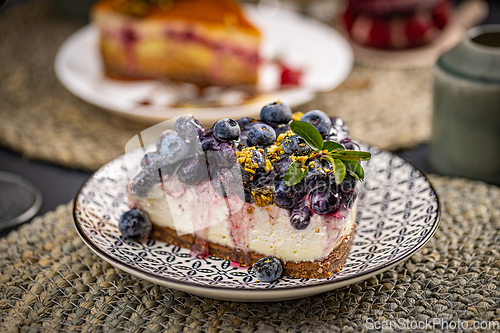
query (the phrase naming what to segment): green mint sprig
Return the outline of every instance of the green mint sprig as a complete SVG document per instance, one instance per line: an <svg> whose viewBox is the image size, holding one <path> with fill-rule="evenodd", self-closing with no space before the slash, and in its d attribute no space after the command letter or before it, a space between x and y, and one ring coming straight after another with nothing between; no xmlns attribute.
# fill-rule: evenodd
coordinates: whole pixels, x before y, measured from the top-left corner
<svg viewBox="0 0 500 333"><path fill-rule="evenodd" d="M289 128L297 135L304 139L313 151L309 154L308 158L313 158L317 157L327 161L331 164L333 171L336 184L342 183L347 172L360 181L364 180L364 170L358 161L365 161L370 160L371 154L366 152L346 150L342 144L331 141L324 141L321 135L315 127L307 122L299 121L293 121ZM300 182L307 174L309 167L296 160L288 168L284 178L284 183L288 186L292 186Z"/></svg>

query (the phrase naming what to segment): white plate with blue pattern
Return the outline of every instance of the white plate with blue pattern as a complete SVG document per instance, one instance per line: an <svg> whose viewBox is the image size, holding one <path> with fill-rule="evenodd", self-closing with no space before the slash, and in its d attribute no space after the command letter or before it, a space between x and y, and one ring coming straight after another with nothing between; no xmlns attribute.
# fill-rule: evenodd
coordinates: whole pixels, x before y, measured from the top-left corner
<svg viewBox="0 0 500 333"><path fill-rule="evenodd" d="M128 209L125 191L128 178L124 155L103 166L84 183L75 200L74 221L79 234L93 252L119 269L154 283L201 296L219 299L241 301L277 301L311 296L358 282L389 269L407 259L422 247L432 237L439 223L440 209L436 193L424 174L405 160L391 153L363 145L362 149L371 152L373 158L365 164L365 181L362 185L358 207L356 232L352 249L343 269L327 279L295 279L284 277L272 283L259 282L247 269L236 267L229 262L215 257L199 258L190 256L189 250L154 240L141 242L125 240L119 232L117 226L120 215Z"/></svg>

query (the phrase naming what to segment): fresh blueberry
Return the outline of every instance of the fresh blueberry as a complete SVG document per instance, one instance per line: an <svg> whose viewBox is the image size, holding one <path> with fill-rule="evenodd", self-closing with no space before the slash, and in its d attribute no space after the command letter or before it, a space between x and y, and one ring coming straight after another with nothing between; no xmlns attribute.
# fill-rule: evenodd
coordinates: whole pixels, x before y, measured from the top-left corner
<svg viewBox="0 0 500 333"><path fill-rule="evenodd" d="M229 141L236 140L240 137L241 131L240 127L236 121L232 119L226 118L218 121L214 126L214 134L216 138L222 141Z"/></svg>
<svg viewBox="0 0 500 333"><path fill-rule="evenodd" d="M254 274L259 281L268 282L272 282L276 280L281 277L283 269L281 263L277 258L271 257L267 257L259 260L252 266Z"/></svg>
<svg viewBox="0 0 500 333"><path fill-rule="evenodd" d="M347 194L352 193L356 191L357 180L352 176L346 173L346 175L343 181L340 185L340 189L343 193Z"/></svg>
<svg viewBox="0 0 500 333"><path fill-rule="evenodd" d="M151 152L145 154L142 160L140 165L142 170L147 174L153 178L160 178L160 171L162 176L166 175L171 173L170 166L166 164L161 155L157 152Z"/></svg>
<svg viewBox="0 0 500 333"><path fill-rule="evenodd" d="M189 145L178 135L173 135L165 138L164 139L161 146L160 153L164 161L168 164L173 164L180 161L185 158L189 155L190 149Z"/></svg>
<svg viewBox="0 0 500 333"><path fill-rule="evenodd" d="M220 142L213 136L207 136L206 138L205 136L201 142L201 146L203 150L203 151L207 152L208 151L213 151L217 150L218 147Z"/></svg>
<svg viewBox="0 0 500 333"><path fill-rule="evenodd" d="M154 182L152 178L143 172L141 171L139 174L132 179L130 184L131 186L131 190L134 195L140 198L146 198L151 188L155 182Z"/></svg>
<svg viewBox="0 0 500 333"><path fill-rule="evenodd" d="M342 204L345 209L351 209L357 197L357 193L355 192L348 194L343 194L341 200L341 206Z"/></svg>
<svg viewBox="0 0 500 333"><path fill-rule="evenodd" d="M311 197L311 208L315 213L323 215L332 213L338 210L340 202L340 198L339 194L331 191L321 192L323 191L314 191Z"/></svg>
<svg viewBox="0 0 500 333"><path fill-rule="evenodd" d="M195 155L190 157L183 161L179 168L178 174L181 181L186 184L193 185L208 180L208 173L206 161L204 155Z"/></svg>
<svg viewBox="0 0 500 333"><path fill-rule="evenodd" d="M276 135L275 131L271 126L264 124L255 124L249 131L247 139L250 145L257 146L265 146L272 145L276 140Z"/></svg>
<svg viewBox="0 0 500 333"><path fill-rule="evenodd" d="M152 224L147 214L137 209L131 209L121 215L118 225L118 229L124 238L135 240L141 240L147 238L150 234L152 230Z"/></svg>
<svg viewBox="0 0 500 333"><path fill-rule="evenodd" d="M174 127L178 134L184 141L189 142L193 142L197 140L204 132L204 128L198 120L193 117L187 116L181 116L174 122Z"/></svg>
<svg viewBox="0 0 500 333"><path fill-rule="evenodd" d="M312 110L303 115L300 120L309 123L315 127L321 135L325 138L330 134L330 130L332 126L331 120L323 111L317 110Z"/></svg>
<svg viewBox="0 0 500 333"><path fill-rule="evenodd" d="M307 174L304 179L305 186L308 193L315 191L324 191L328 190L329 186L329 176L325 169L322 165L310 168ZM318 160L317 163L321 163Z"/></svg>
<svg viewBox="0 0 500 333"><path fill-rule="evenodd" d="M290 125L288 124L280 124L274 128L276 133L276 136L280 136L278 135L285 133L290 130Z"/></svg>
<svg viewBox="0 0 500 333"><path fill-rule="evenodd" d="M274 203L278 206L282 208L291 208L295 206L302 201L305 194L305 189L302 183L292 186L287 186L282 179L274 184Z"/></svg>
<svg viewBox="0 0 500 333"><path fill-rule="evenodd" d="M269 123L282 124L290 122L292 118L292 113L291 108L286 104L279 101L265 105L261 110L260 115L260 120L264 122Z"/></svg>
<svg viewBox="0 0 500 333"><path fill-rule="evenodd" d="M308 154L311 150L310 146L308 145L304 139L294 134L292 135L288 135L284 137L282 144L283 149L287 154L291 154L304 155Z"/></svg>
<svg viewBox="0 0 500 333"><path fill-rule="evenodd" d="M237 161L236 154L234 147L230 144L226 142L221 142L223 143L220 143L216 151L214 156L217 164L219 168L232 168L236 162Z"/></svg>
<svg viewBox="0 0 500 333"><path fill-rule="evenodd" d="M160 152L162 142L165 138L173 135L177 135L177 133L176 131L171 129L166 129L168 130L163 131L158 140L156 144L158 152L159 150Z"/></svg>
<svg viewBox="0 0 500 333"><path fill-rule="evenodd" d="M274 166L276 171L276 175L279 179L283 179L288 169L292 162L292 161L289 156L284 156L277 162L276 162Z"/></svg>
<svg viewBox="0 0 500 333"><path fill-rule="evenodd" d="M255 119L248 117L244 117L236 120L242 130L247 124L249 124L255 121Z"/></svg>
<svg viewBox="0 0 500 333"><path fill-rule="evenodd" d="M312 211L311 210L307 205L303 204L301 204L293 209L291 212L290 222L293 227L298 230L302 230L306 228L310 224L310 220L312 215Z"/></svg>

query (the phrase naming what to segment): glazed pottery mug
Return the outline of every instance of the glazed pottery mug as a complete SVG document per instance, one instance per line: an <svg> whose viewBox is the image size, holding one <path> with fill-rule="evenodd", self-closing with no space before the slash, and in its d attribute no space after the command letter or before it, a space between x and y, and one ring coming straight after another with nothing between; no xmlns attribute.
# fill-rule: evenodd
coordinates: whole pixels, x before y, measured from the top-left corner
<svg viewBox="0 0 500 333"><path fill-rule="evenodd" d="M430 147L430 164L439 172L443 174L483 180L495 184L500 184L500 25L485 25L471 29L460 44L440 57L435 68L433 126L433 137Z"/></svg>

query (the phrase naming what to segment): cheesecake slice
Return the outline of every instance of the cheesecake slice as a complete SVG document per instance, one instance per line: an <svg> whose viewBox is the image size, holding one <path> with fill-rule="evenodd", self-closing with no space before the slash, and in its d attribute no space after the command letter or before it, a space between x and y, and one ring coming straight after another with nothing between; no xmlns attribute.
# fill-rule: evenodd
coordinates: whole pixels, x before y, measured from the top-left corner
<svg viewBox="0 0 500 333"><path fill-rule="evenodd" d="M281 102L275 115L271 112L261 114L261 120L246 118L235 120L224 119L216 123L214 129L205 129L192 117L180 117L176 122L176 131L167 130L159 140L156 151L147 153L141 163L142 171L130 181L127 191L130 207L145 212L153 224L152 238L191 250L192 255L218 257L247 266L264 257L274 257L280 260L284 275L296 278L326 278L341 270L351 249L355 231L359 173L358 162L344 161L346 173L340 178L341 168L335 156L349 156L362 156L357 145L351 141L344 123L338 118L329 118L319 110L293 115L302 125L306 124L324 138L325 147L336 147L330 153L326 150L314 150L293 130L292 115ZM303 177L290 181L290 173L298 165ZM328 158L323 158L328 153L335 159L336 171Z"/></svg>
<svg viewBox="0 0 500 333"><path fill-rule="evenodd" d="M112 78L129 80L138 79L156 79L165 78L170 80L190 82L203 86L215 85L219 86L256 85L259 60L259 48L261 39L259 30L248 21L239 5L232 0L99 0L94 6L91 12L91 18L98 28L100 35L100 49L106 75Z"/></svg>

